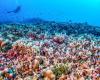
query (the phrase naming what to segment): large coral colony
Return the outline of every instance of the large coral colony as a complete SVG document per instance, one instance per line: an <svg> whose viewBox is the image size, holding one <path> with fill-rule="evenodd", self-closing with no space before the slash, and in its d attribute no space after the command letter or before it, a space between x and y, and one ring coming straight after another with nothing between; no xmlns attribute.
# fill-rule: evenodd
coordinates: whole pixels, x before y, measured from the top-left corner
<svg viewBox="0 0 100 80"><path fill-rule="evenodd" d="M0 27L0 80L100 80L100 28L98 27L93 26L89 25L86 23L61 23L45 21L42 21L37 23L31 24L33 23L21 24L1 24Z"/></svg>

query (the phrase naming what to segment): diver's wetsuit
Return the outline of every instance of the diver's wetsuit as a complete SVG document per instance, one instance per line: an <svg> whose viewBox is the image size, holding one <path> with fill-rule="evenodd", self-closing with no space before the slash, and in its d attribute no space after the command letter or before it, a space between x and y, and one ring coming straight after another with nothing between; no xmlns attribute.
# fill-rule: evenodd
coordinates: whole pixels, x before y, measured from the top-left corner
<svg viewBox="0 0 100 80"><path fill-rule="evenodd" d="M17 8L12 11L8 11L7 13L16 13L20 12L21 8L21 6L17 6Z"/></svg>

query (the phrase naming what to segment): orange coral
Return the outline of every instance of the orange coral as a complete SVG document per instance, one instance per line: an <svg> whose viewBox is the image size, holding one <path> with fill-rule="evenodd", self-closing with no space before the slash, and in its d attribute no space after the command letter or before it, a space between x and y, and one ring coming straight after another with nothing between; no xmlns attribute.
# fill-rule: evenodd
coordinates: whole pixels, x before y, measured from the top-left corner
<svg viewBox="0 0 100 80"><path fill-rule="evenodd" d="M39 61L36 59L35 58L33 65L33 69L36 73L39 69Z"/></svg>
<svg viewBox="0 0 100 80"><path fill-rule="evenodd" d="M0 47L4 47L5 46L5 42L1 40L0 41Z"/></svg>
<svg viewBox="0 0 100 80"><path fill-rule="evenodd" d="M17 45L12 46L14 47L12 48L20 54L34 54L34 49L30 46L28 46L16 44Z"/></svg>
<svg viewBox="0 0 100 80"><path fill-rule="evenodd" d="M67 76L63 74L59 79L60 80L67 80Z"/></svg>
<svg viewBox="0 0 100 80"><path fill-rule="evenodd" d="M55 76L51 70L48 70L44 72L44 77L48 79L46 80L55 80Z"/></svg>

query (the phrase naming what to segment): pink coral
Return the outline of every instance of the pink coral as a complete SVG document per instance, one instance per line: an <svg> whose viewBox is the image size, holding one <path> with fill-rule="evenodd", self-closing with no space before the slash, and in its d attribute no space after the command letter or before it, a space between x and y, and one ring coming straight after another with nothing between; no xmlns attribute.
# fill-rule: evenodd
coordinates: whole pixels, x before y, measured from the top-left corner
<svg viewBox="0 0 100 80"><path fill-rule="evenodd" d="M53 36L53 41L59 44L62 44L64 41L64 37L56 36L54 38Z"/></svg>

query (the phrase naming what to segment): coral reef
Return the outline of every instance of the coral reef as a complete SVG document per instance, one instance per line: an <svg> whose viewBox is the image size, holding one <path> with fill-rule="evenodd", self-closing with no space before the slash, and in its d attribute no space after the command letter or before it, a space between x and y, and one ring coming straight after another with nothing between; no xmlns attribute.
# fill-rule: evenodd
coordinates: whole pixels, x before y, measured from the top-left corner
<svg viewBox="0 0 100 80"><path fill-rule="evenodd" d="M34 23L20 24L0 24L0 80L100 80L100 31L99 33L100 28L95 26L93 26L83 23L61 23L38 20Z"/></svg>

